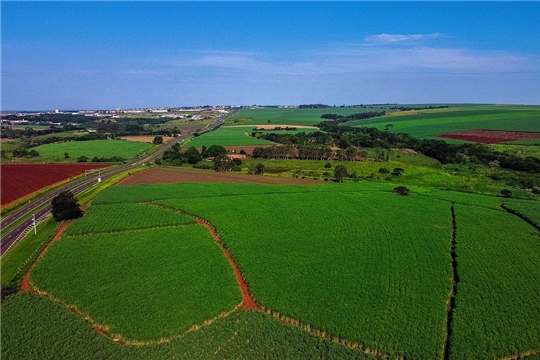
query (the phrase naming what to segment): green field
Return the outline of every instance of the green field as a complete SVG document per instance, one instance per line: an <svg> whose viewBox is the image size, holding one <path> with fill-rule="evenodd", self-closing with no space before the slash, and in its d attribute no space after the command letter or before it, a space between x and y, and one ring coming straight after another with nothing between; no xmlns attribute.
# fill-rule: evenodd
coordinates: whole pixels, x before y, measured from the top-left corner
<svg viewBox="0 0 540 360"><path fill-rule="evenodd" d="M475 207L456 205L457 237L457 268L460 279L457 290L456 307L454 315L454 336L451 347L452 359L486 359L501 358L526 352L533 349L540 349L540 294L539 290L540 278L540 242L538 231L517 217L506 213Z"/></svg>
<svg viewBox="0 0 540 360"><path fill-rule="evenodd" d="M252 129L240 128L223 128L223 127L196 137L192 138L189 142L185 143L184 147L188 147L192 146L196 147L200 147L204 146L209 147L213 145L229 146L256 145L269 145L274 143L269 141L255 138L251 136Z"/></svg>
<svg viewBox="0 0 540 360"><path fill-rule="evenodd" d="M135 203L137 204L122 204L100 205L91 206L88 210L83 218L69 226L65 233L67 235L75 235L94 234L104 232L110 232L168 226L194 224L195 220L185 215L173 212L155 206L151 206Z"/></svg>
<svg viewBox="0 0 540 360"><path fill-rule="evenodd" d="M126 346L114 344L111 340L99 334L81 318L75 316L61 304L56 303L45 297L40 297L27 292L10 298L2 308L2 337L1 348L2 358L8 360L34 360L127 359L161 360L184 359L222 359L226 358L245 359L276 358L299 359L373 359L371 357L327 340L321 340L300 329L286 325L270 316L259 312L249 311L236 312L196 331L190 332L169 342L144 346Z"/></svg>
<svg viewBox="0 0 540 360"><path fill-rule="evenodd" d="M444 335L446 310L444 305L450 286L451 269L448 265L451 229L449 204L419 197L406 198L383 192L369 193L358 192L342 193L335 187L333 192L215 197L209 209L198 199L167 200L158 202L198 214L212 222L235 257L256 298L263 306L301 321L326 332L395 356L404 355L408 358L436 358L440 353ZM241 228L230 221L230 213L242 220ZM412 211L422 207L423 212Z"/></svg>
<svg viewBox="0 0 540 360"><path fill-rule="evenodd" d="M3 331L2 352L10 358L38 358L37 348L50 359L56 353L72 359L92 353L97 358L225 358L375 358L360 351L315 338L301 327L390 358L442 359L450 327L449 359L489 359L516 356L540 349L540 296L537 285L540 281L540 246L538 229L500 207L500 203L537 217L540 202L511 199L412 185L409 197L392 194L395 183L362 182L341 184L285 185L187 183L109 187L96 197L86 215L72 224L71 234L54 244L32 272L31 283L59 300L60 304L28 293L11 297L3 308ZM287 326L262 312L239 310L195 331L173 338L240 304L240 293L230 265L208 231L174 209L208 219L234 257L256 301L273 314L286 316L302 327ZM142 341L173 337L170 342L142 346L118 345L96 334L81 318L66 311L63 304L73 304L94 323L109 327L107 332ZM60 333L71 331L75 346L69 348L44 324L49 315ZM450 295L455 281L457 287L455 308L450 308ZM133 219L122 218L119 214L130 213ZM455 207L455 229L451 208ZM456 253L451 252L454 237ZM46 334L57 341L46 341Z"/></svg>
<svg viewBox="0 0 540 360"><path fill-rule="evenodd" d="M451 132L478 129L501 130L528 131L540 131L540 110L536 107L514 107L481 106L477 107L467 107L459 111L421 112L417 114L398 116L386 116L378 118L350 121L345 124L349 126L377 127L380 131L388 124L393 124L392 132L400 133L407 133L415 137L424 138L434 138L439 134Z"/></svg>
<svg viewBox="0 0 540 360"><path fill-rule="evenodd" d="M120 140L92 140L88 141L76 141L68 142L47 144L32 148L39 152L42 161L51 162L76 162L80 156L85 156L89 158L89 162L94 157L102 158L101 157L109 158L116 156L129 160L134 158L152 148L155 145L145 143ZM63 158L66 151L69 155L69 159Z"/></svg>
<svg viewBox="0 0 540 360"><path fill-rule="evenodd" d="M245 109L241 110L235 115L227 119L225 123L226 126L233 125L297 125L314 126L325 119L321 119L321 114L333 113L341 115L348 115L356 113L376 111L385 111L386 108L380 109L377 107L373 108L359 107L327 107L329 108L315 109L279 108Z"/></svg>
<svg viewBox="0 0 540 360"><path fill-rule="evenodd" d="M179 334L190 328L233 308L241 302L241 295L231 267L208 231L200 225L180 226L105 234L95 234L83 236L69 236L54 244L32 272L31 282L36 287L74 306L92 318L95 323L108 327L109 332L130 340L154 340Z"/></svg>

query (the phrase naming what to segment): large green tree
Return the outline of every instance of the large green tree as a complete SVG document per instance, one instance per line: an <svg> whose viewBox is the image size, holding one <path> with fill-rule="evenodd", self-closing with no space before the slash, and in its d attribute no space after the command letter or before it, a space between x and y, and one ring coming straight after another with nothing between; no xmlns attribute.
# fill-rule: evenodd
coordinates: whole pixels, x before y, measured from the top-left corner
<svg viewBox="0 0 540 360"><path fill-rule="evenodd" d="M67 190L62 192L52 199L51 205L53 206L51 211L53 216L56 221L61 222L59 221L74 219L82 217L83 213L77 200L71 191Z"/></svg>
<svg viewBox="0 0 540 360"><path fill-rule="evenodd" d="M345 166L341 165L339 165L335 167L334 174L335 179L340 183L343 182L343 178L347 177L348 176L348 172Z"/></svg>

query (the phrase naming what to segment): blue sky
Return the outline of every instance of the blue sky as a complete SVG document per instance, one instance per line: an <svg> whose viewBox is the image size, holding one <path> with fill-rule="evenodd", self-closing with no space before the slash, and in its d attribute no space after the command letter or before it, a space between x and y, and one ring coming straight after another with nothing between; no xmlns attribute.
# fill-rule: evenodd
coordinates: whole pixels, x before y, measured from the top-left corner
<svg viewBox="0 0 540 360"><path fill-rule="evenodd" d="M332 105L370 103L426 103L455 102L540 104L540 2L178 2L3 2L1 4L2 110L61 109L98 109L163 106L281 104L325 103Z"/></svg>

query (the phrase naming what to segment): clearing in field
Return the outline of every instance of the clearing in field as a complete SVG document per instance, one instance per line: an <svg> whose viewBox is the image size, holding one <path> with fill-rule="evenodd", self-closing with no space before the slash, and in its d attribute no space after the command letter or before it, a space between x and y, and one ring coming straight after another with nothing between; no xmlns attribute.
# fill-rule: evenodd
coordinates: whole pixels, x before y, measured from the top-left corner
<svg viewBox="0 0 540 360"><path fill-rule="evenodd" d="M472 130L449 133L441 134L437 135L440 137L454 139L491 144L512 141L540 139L540 132L511 131L486 130L482 130Z"/></svg>

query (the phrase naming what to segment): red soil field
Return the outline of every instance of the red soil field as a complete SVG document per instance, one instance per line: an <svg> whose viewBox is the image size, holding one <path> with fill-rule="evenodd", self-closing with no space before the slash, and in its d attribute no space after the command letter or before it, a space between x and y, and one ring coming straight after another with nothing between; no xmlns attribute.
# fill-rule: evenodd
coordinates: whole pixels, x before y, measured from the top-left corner
<svg viewBox="0 0 540 360"><path fill-rule="evenodd" d="M249 183L272 184L300 184L307 185L321 183L315 180L266 176L216 172L208 170L186 169L162 168L152 168L131 175L118 183L118 185L160 184L171 183L194 182L208 182L231 183Z"/></svg>
<svg viewBox="0 0 540 360"><path fill-rule="evenodd" d="M47 186L53 185L74 176L82 174L87 170L109 167L109 164L2 164L0 167L1 181L1 192L0 194L2 207L14 201L38 191Z"/></svg>
<svg viewBox="0 0 540 360"><path fill-rule="evenodd" d="M507 131L493 130L480 130L473 130L449 133L443 134L439 134L438 137L448 138L490 144L512 141L521 140L540 139L540 132Z"/></svg>

